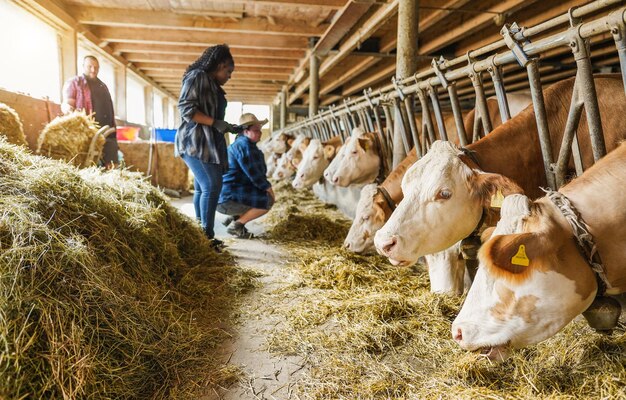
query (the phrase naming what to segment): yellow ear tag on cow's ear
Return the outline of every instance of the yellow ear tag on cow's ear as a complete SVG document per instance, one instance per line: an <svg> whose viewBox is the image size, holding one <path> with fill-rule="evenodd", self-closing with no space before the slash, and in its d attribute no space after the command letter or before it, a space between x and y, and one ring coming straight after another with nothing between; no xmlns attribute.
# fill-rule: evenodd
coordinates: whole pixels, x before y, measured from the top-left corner
<svg viewBox="0 0 626 400"><path fill-rule="evenodd" d="M525 249L525 245L520 245L517 252L511 259L511 263L515 265L528 266L529 266L529 259L526 254Z"/></svg>
<svg viewBox="0 0 626 400"><path fill-rule="evenodd" d="M501 208L503 203L504 197L501 190L499 188L496 193L492 195L490 203L490 207L495 208Z"/></svg>

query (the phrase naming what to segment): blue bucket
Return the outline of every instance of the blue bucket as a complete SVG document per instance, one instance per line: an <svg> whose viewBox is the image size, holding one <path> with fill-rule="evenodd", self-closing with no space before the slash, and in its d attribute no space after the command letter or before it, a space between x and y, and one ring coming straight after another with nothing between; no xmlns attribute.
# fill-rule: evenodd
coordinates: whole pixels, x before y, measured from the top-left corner
<svg viewBox="0 0 626 400"><path fill-rule="evenodd" d="M168 142L175 142L176 129L160 129L160 128L155 130L156 134L156 139L157 141Z"/></svg>

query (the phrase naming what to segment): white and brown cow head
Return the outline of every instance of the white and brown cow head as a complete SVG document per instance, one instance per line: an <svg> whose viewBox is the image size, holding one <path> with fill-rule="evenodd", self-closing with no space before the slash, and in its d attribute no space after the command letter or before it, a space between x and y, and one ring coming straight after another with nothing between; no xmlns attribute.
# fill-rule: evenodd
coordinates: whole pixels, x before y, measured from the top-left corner
<svg viewBox="0 0 626 400"><path fill-rule="evenodd" d="M278 154L284 154L289 148L294 139L293 136L283 133L272 136L267 142L264 146L267 151L272 152Z"/></svg>
<svg viewBox="0 0 626 400"><path fill-rule="evenodd" d="M335 173L345 154L346 144L350 141L350 137L346 138L346 142L337 149L336 150L336 154L328 166L325 170L323 174L325 181L331 184L333 184L332 180Z"/></svg>
<svg viewBox="0 0 626 400"><path fill-rule="evenodd" d="M406 265L414 264L420 256L441 251L470 235L478 225L484 211L489 209L492 197L500 190L503 195L523 192L514 182L498 174L485 173L476 166L470 167L463 153L453 144L449 142L435 141L427 154L410 167L404 176L401 185L404 197L385 225L375 235L375 245L378 252L388 257L392 263Z"/></svg>
<svg viewBox="0 0 626 400"><path fill-rule="evenodd" d="M471 351L482 350L490 359L499 360L506 359L509 349L535 344L552 336L588 307L594 299L597 289L595 277L575 246L569 227L558 211L541 200L533 204L524 195L513 195L505 198L502 207L502 217L491 237L481 248L479 255L480 265L464 304L452 327L452 336L462 348Z"/></svg>
<svg viewBox="0 0 626 400"><path fill-rule="evenodd" d="M287 152L283 154L279 160L272 176L273 179L278 180L286 179L293 176L302 157L302 152L306 149L311 139L300 133L291 144L291 148Z"/></svg>
<svg viewBox="0 0 626 400"><path fill-rule="evenodd" d="M376 184L367 184L361 190L360 197L358 202L354 219L344 243L345 248L356 253L375 253L374 240L374 235L384 224L388 217L385 210L391 213L391 209L385 203L385 199L378 191Z"/></svg>
<svg viewBox="0 0 626 400"><path fill-rule="evenodd" d="M375 134L370 132L366 133L361 128L356 128L351 135L350 141L346 141L344 156L339 163L335 172L332 178L332 183L338 186L345 187L354 184L372 183L375 180L379 173L381 161L379 154L378 146L375 138Z"/></svg>
<svg viewBox="0 0 626 400"><path fill-rule="evenodd" d="M292 184L294 188L298 189L309 188L321 178L325 170L329 165L331 161L335 156L336 149L335 146L328 144L324 145L319 139L312 139L302 154L302 159L298 164L295 178Z"/></svg>

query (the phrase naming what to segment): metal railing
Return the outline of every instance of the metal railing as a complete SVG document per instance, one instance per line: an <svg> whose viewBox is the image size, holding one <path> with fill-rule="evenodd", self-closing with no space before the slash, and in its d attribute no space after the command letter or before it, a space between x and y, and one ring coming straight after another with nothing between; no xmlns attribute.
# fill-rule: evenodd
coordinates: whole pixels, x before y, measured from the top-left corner
<svg viewBox="0 0 626 400"><path fill-rule="evenodd" d="M548 185L554 189L563 184L570 155L574 158L577 174L582 174L582 164L576 134L583 107L585 109L594 160L598 160L606 151L592 71L589 39L604 34L612 35L618 55L621 73L626 92L626 6L592 21L583 23L581 17L624 2L620 0L600 0L577 8L570 9L567 13L530 28L521 28L514 24L504 26L501 31L503 39L451 60L433 59L429 68L401 81L392 80L391 84L375 91L368 89L359 98L345 99L341 105L330 106L327 110L283 129L283 133L302 133L325 141L338 134L345 139L354 127L361 125L367 130L376 131L387 154L391 154L393 139L393 120L396 115L401 117L400 132L405 154L415 145L420 158L436 138L435 123L439 133L439 139L448 140L438 87L445 90L454 119L460 145L464 146L480 137L480 127L485 135L493 129L489 118L483 73L488 72L497 100L502 122L510 118L502 70L504 66L518 64L525 68L530 88ZM565 131L556 162L552 158L552 148L542 90L539 55L558 48L570 50L576 65L575 86ZM476 124L470 140L466 132L456 81L468 78L471 82L475 98ZM564 24L569 22L569 27L534 42L530 41L533 37ZM421 127L416 126L413 96L417 98ZM488 56L480 61L476 58L506 47L506 50Z"/></svg>

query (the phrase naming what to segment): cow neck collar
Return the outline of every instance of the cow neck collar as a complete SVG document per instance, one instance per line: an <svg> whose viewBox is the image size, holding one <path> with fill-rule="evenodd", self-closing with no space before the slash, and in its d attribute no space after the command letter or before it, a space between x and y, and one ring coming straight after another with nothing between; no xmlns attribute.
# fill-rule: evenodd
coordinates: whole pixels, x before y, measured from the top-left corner
<svg viewBox="0 0 626 400"><path fill-rule="evenodd" d="M396 205L389 193L384 187L379 185L378 187L377 185L377 191L382 194L388 206L391 208L392 212L396 209Z"/></svg>
<svg viewBox="0 0 626 400"><path fill-rule="evenodd" d="M556 207L560 211L571 227L579 250L586 259L596 277L598 285L597 297L602 297L606 292L606 290L612 288L606 274L606 270L599 255L596 244L589 230L589 228L578 211L567 197L560 192L542 188L548 198Z"/></svg>

